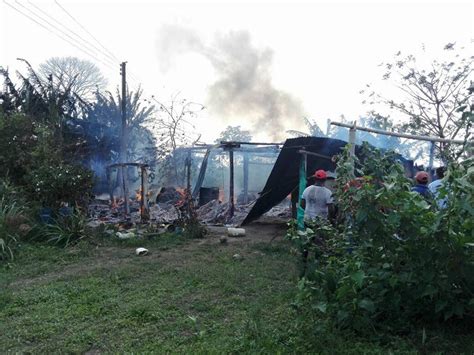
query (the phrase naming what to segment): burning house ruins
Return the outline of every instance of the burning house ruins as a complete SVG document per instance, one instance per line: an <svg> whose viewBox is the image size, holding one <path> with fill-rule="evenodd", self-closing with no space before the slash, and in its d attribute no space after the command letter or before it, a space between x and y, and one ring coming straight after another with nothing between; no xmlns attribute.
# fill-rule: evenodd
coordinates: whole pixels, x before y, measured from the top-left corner
<svg viewBox="0 0 474 355"><path fill-rule="evenodd" d="M181 186L156 186L148 177L149 166L135 163L110 165L108 169L123 169L126 165L138 168L140 172L140 184L134 188L136 194L129 194L127 204L123 196L115 196L113 186L110 186L110 204L92 205L92 215L106 222L116 222L124 218L133 222L172 223L181 217L187 204L192 203L199 221L205 224L226 224L235 225L248 224L266 213L268 216L290 218L295 215L296 199L291 196L297 194L300 177L299 167L302 154L306 156L306 182L314 169L321 168L330 172L335 171L335 162L333 157L342 152L347 142L335 139L316 137L302 137L286 140L285 144L236 142L222 142L218 144L180 148L182 154L186 155L182 169ZM413 163L400 158L411 170ZM356 156L360 151L358 145L355 149Z"/></svg>

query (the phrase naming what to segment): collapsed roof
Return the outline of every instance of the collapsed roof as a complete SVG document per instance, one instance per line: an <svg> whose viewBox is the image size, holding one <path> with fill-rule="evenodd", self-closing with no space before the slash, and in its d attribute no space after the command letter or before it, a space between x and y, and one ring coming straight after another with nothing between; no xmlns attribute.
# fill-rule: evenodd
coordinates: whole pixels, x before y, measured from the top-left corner
<svg viewBox="0 0 474 355"><path fill-rule="evenodd" d="M286 140L277 159L265 186L255 204L241 225L247 224L257 219L273 207L281 202L298 186L299 180L299 166L302 155L297 151L304 150L312 153L316 153L320 156L307 155L307 177L310 177L318 169L333 171L336 169L336 163L330 159L341 152L347 143L341 140L322 137L300 137ZM361 146L356 146L354 154L359 155L361 150ZM400 157L400 159L406 163L411 162Z"/></svg>
<svg viewBox="0 0 474 355"><path fill-rule="evenodd" d="M307 155L307 171L308 177L312 175L316 169L321 169L334 171L336 167L334 162L330 158L340 153L346 144L344 141L335 139L316 137L300 137L286 140L277 159L265 186L255 204L241 225L247 224L257 219L263 214L282 201L298 186L299 178L299 167L301 155L298 151L302 149L313 153L317 153L328 158L318 157L311 155ZM358 150L356 146L356 155Z"/></svg>

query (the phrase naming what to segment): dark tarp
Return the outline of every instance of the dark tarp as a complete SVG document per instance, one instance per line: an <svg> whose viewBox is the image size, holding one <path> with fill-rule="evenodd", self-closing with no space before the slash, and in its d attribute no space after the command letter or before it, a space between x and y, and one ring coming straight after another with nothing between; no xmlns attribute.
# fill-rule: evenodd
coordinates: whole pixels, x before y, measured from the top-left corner
<svg viewBox="0 0 474 355"><path fill-rule="evenodd" d="M247 224L255 220L285 199L298 185L299 179L299 167L301 155L298 151L302 149L312 152L331 157L340 153L347 143L341 140L321 137L299 137L301 138L288 139L283 146L265 186L255 204L241 225ZM329 159L308 155L307 158L307 177L312 176L317 169L334 171L336 167L335 163ZM356 156L361 148L356 145Z"/></svg>

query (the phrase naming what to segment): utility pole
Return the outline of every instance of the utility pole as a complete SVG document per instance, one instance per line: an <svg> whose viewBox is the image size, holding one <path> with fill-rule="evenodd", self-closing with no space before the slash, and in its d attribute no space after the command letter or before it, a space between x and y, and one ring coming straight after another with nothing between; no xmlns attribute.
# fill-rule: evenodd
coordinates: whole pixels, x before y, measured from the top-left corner
<svg viewBox="0 0 474 355"><path fill-rule="evenodd" d="M120 163L124 164L127 163L127 154L128 132L126 110L127 87L126 78L126 62L122 62L121 65L122 87L121 104L121 112L122 120L121 129L120 152ZM122 184L124 199L125 214L129 215L130 212L129 207L129 197L128 180L127 175L128 167L124 165L121 166L122 178Z"/></svg>

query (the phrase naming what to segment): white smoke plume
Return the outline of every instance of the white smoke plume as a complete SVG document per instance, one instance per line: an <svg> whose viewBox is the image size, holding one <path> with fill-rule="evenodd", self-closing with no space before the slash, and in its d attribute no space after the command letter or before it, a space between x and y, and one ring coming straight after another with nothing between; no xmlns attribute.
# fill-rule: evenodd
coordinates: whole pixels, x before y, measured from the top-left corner
<svg viewBox="0 0 474 355"><path fill-rule="evenodd" d="M286 137L285 130L291 128L295 129L301 128L304 110L301 102L290 94L274 87L271 75L271 68L273 57L272 49L266 48L262 49L255 47L252 43L250 34L246 31L238 31L215 37L213 43L207 45L193 30L180 26L168 25L162 27L159 33L158 48L160 55L160 63L163 70L167 70L175 57L187 52L198 53L206 58L211 64L217 76L216 81L209 86L206 105L210 112L219 117L238 117L241 121L250 122L254 132L266 132L272 139L280 140Z"/></svg>

